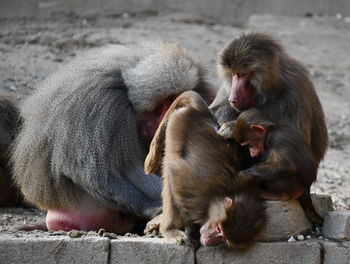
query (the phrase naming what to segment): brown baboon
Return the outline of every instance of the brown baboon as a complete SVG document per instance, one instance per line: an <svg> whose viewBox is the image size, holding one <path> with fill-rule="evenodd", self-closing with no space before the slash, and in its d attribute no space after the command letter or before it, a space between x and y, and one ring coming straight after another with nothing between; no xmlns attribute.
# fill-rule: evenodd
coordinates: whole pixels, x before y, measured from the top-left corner
<svg viewBox="0 0 350 264"><path fill-rule="evenodd" d="M255 109L251 109L241 113L236 121L228 123L222 127L220 132L226 136L233 136L238 143L249 148L251 157L260 157L260 161L251 167L240 172L242 177L249 176L255 177L259 184L261 192L260 197L267 200L279 200L298 199L306 214L310 221L317 225L321 225L323 220L317 213L312 203L310 195L310 186L316 180L317 174L318 164L310 147L300 135L286 126L280 125L272 121L267 115L260 111Z"/></svg>
<svg viewBox="0 0 350 264"><path fill-rule="evenodd" d="M210 107L217 117L220 124L236 119L238 112L253 107L262 111L270 116L273 121L287 126L299 133L310 146L318 163L323 158L328 142L327 130L321 105L307 71L303 65L289 56L279 42L267 34L257 33L250 33L242 36L234 40L224 47L219 56L218 70L223 79L224 83Z"/></svg>
<svg viewBox="0 0 350 264"><path fill-rule="evenodd" d="M159 229L161 234L168 240L181 244L191 242L197 247L201 243L208 246L224 243L229 246L248 246L264 227L265 219L265 207L259 197L258 186L253 177L246 176L242 177L236 175L241 162L240 154L233 151L226 140L218 134L216 120L201 97L193 91L182 93L172 104L161 123L152 141L149 153L145 162L145 173L154 173L162 167L163 189L162 195L163 203L163 211L159 219L160 223Z"/></svg>

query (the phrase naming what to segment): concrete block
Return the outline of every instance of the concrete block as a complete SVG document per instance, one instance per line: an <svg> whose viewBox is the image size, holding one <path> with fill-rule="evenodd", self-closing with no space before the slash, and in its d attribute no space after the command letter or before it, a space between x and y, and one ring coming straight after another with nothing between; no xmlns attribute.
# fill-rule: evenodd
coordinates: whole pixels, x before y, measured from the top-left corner
<svg viewBox="0 0 350 264"><path fill-rule="evenodd" d="M306 217L298 201L296 200L291 200L289 201L266 201L267 222L265 231L259 236L258 241L285 241L292 236L297 235L304 233L308 231L313 227Z"/></svg>
<svg viewBox="0 0 350 264"><path fill-rule="evenodd" d="M350 242L325 242L324 245L324 264L341 264L350 263Z"/></svg>
<svg viewBox="0 0 350 264"><path fill-rule="evenodd" d="M328 213L325 217L323 226L322 231L325 237L332 239L341 240L350 240L350 211L340 210L338 211L333 211Z"/></svg>
<svg viewBox="0 0 350 264"><path fill-rule="evenodd" d="M293 243L283 242L272 242L268 243L264 242L260 242L256 244L250 249L246 251L241 251L229 249L222 246L216 247L201 247L198 251L196 256L197 258L197 264L203 264L212 263L219 264L223 263L238 264L278 264L282 263L305 264L321 264L321 247L316 241L302 241Z"/></svg>
<svg viewBox="0 0 350 264"><path fill-rule="evenodd" d="M329 212L334 210L333 205L332 199L330 195L325 195L311 194L311 198L317 212L318 213L323 217Z"/></svg>
<svg viewBox="0 0 350 264"><path fill-rule="evenodd" d="M107 263L108 259L109 240L105 238L100 238L90 237L73 239L65 236L51 237L41 237L29 236L17 237L13 235L0 235L0 263L15 264L19 264L23 263L28 264L34 264L43 263L47 264L56 263L54 264L60 263L64 264L71 263Z"/></svg>
<svg viewBox="0 0 350 264"><path fill-rule="evenodd" d="M176 244L165 241L165 239L157 238L147 238L143 237L135 238L124 238L111 241L111 263L116 264L126 264L124 263L133 264L140 263L144 264L165 263L169 264L176 263L184 263L182 264L190 263L194 263L194 252L192 248L187 246L180 246Z"/></svg>

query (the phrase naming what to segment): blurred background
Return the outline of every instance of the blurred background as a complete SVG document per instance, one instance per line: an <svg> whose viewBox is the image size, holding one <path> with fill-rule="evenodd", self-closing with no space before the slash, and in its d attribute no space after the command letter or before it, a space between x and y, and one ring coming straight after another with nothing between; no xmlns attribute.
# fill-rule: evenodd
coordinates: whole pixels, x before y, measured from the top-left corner
<svg viewBox="0 0 350 264"><path fill-rule="evenodd" d="M304 63L309 71L325 111L330 137L330 145L326 156L320 167L318 181L312 188L313 192L331 195L338 208L349 208L350 204L350 26L350 0L313 0L299 1L287 0L283 1L275 0L182 0L178 1L170 0L131 0L127 1L117 0L96 1L92 0L0 0L0 94L10 97L18 104L35 89L36 84L61 65L69 61L83 50L111 43L128 43L146 39L160 39L178 42L188 48L193 55L200 59L208 71L208 78L217 88L221 85L216 73L216 65L217 55L224 45L244 32L259 31L270 33L279 38L292 57Z"/></svg>
<svg viewBox="0 0 350 264"><path fill-rule="evenodd" d="M220 22L237 24L246 21L249 16L253 14L268 14L295 16L329 15L334 16L338 14L346 15L350 15L350 4L348 0L286 0L282 1L278 0L218 0L214 1L206 0L131 0L127 1L123 0L106 0L102 1L90 0L49 0L45 1L41 0L1 0L1 5L0 16L3 18L50 18L67 14L71 14L82 17L87 16L105 15L108 16L118 16L127 13L134 13L147 12L156 13L173 11L194 13L208 16Z"/></svg>

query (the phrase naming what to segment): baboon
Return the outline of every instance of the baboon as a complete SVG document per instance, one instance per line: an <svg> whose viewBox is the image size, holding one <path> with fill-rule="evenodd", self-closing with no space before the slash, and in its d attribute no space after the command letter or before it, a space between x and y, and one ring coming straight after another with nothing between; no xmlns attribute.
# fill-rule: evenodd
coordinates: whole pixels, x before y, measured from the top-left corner
<svg viewBox="0 0 350 264"><path fill-rule="evenodd" d="M253 177L246 176L242 177L237 175L241 162L240 154L233 151L226 140L218 134L218 126L216 120L201 97L193 91L188 91L179 96L170 107L159 127L152 141L149 153L145 161L145 173L153 173L159 171L162 166L163 190L162 194L163 204L163 211L159 219L160 221L159 231L166 239L180 244L191 243L198 247L200 242L204 245L209 246L223 243L230 247L243 247L251 244L265 225L265 207L259 197L258 186Z"/></svg>
<svg viewBox="0 0 350 264"><path fill-rule="evenodd" d="M188 90L195 90L210 102L212 95L211 88L204 78L204 73L199 63L183 48L177 44L161 42L144 42L128 45L111 45L90 50L56 71L44 80L30 97L25 100L21 109L23 124L15 143L12 158L14 176L27 201L47 211L46 223L49 230L97 230L101 228L120 234L131 231L137 218L152 218L159 212L161 204L161 180L154 174L146 175L143 170L143 164L151 140L164 114L174 99L181 93Z"/></svg>
<svg viewBox="0 0 350 264"><path fill-rule="evenodd" d="M260 197L266 200L279 200L298 199L305 212L306 215L313 224L321 225L323 221L322 217L318 215L312 203L310 195L310 188L312 183L316 180L318 167L318 163L310 147L302 137L302 136L286 126L280 125L272 121L267 115L260 111L255 109L250 109L241 113L236 121L233 121L221 127L220 133L227 138L231 136L240 144L248 147L252 157L259 157L261 160L251 167L240 172L242 177L249 176L254 176L259 183L261 192Z"/></svg>
<svg viewBox="0 0 350 264"><path fill-rule="evenodd" d="M22 198L18 190L14 185L10 169L10 149L13 142L16 133L20 124L19 112L15 104L3 96L0 95L0 205L16 205L21 204Z"/></svg>
<svg viewBox="0 0 350 264"><path fill-rule="evenodd" d="M299 133L310 146L318 163L323 159L328 142L328 138L323 111L321 105L307 71L303 65L289 56L279 42L269 35L260 33L253 33L243 35L226 45L219 55L218 71L224 82L210 108L215 114L220 124L236 119L239 112L253 107L266 113L273 121L287 126Z"/></svg>

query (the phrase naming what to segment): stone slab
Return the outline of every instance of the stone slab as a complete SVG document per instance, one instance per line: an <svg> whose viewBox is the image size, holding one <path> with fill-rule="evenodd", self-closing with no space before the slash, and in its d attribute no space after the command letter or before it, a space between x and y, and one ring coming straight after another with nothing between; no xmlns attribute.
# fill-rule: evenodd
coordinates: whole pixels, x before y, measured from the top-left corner
<svg viewBox="0 0 350 264"><path fill-rule="evenodd" d="M301 264L321 264L321 246L315 241L304 241L291 243L285 242L261 242L256 244L250 249L244 252L236 250L228 249L222 246L218 247L207 248L201 247L198 251L196 256L197 258L197 264L205 264L210 263L221 264L225 263L236 264L282 264L286 263Z"/></svg>
<svg viewBox="0 0 350 264"><path fill-rule="evenodd" d="M339 243L331 242L325 242L324 245L324 260L323 264L341 264L350 263L350 242L337 242Z"/></svg>
<svg viewBox="0 0 350 264"><path fill-rule="evenodd" d="M344 210L341 210L337 211L333 211L328 213L325 217L323 226L322 231L325 237L332 239L341 240L350 240L350 211Z"/></svg>
<svg viewBox="0 0 350 264"><path fill-rule="evenodd" d="M201 264L208 263L257 264L285 264L289 263L298 264L321 264L337 264L350 263L350 242L334 242L314 239L289 243L285 242L258 242L249 249L245 251L223 247L200 247L195 255L193 248L170 243L161 238L137 237L121 237L111 240L104 238L96 237L70 238L66 236L49 236L46 232L39 235L27 234L21 234L6 234L0 236L0 263L12 264L63 263L125 263L129 264L166 263L192 263Z"/></svg>
<svg viewBox="0 0 350 264"><path fill-rule="evenodd" d="M292 200L288 201L266 201L266 205L267 221L266 228L257 240L262 241L285 241L292 236L307 233L312 227L311 223L309 222L304 213L302 208L297 200Z"/></svg>
<svg viewBox="0 0 350 264"><path fill-rule="evenodd" d="M0 235L0 263L13 264L35 264L42 263L49 264L53 263L57 264L60 263L64 264L71 263L107 263L108 259L109 240L105 238L91 237L73 239L66 236L58 237L41 237L29 236L17 237L14 235Z"/></svg>
<svg viewBox="0 0 350 264"><path fill-rule="evenodd" d="M176 263L194 263L194 252L192 248L187 246L182 246L172 243L165 241L165 239L157 238L137 237L139 238L127 238L123 237L123 238L111 241L111 263L116 264L134 264L138 263L143 264L165 263L169 264Z"/></svg>

